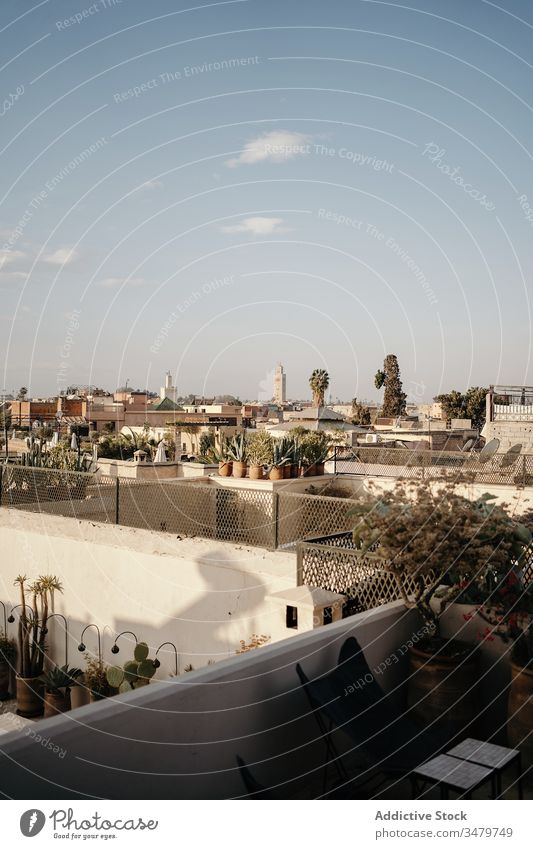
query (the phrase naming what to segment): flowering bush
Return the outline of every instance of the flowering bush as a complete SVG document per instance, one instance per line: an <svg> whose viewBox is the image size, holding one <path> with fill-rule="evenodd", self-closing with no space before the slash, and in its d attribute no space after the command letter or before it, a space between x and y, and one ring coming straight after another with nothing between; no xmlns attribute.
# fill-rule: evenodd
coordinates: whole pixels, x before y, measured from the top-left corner
<svg viewBox="0 0 533 849"><path fill-rule="evenodd" d="M512 568L520 570L532 538L528 528L511 517L503 507L493 504L493 496L486 494L473 501L458 495L450 483L435 487L417 482L400 482L393 491L376 496L366 495L350 513L359 519L353 531L354 542L363 553L371 549L388 562L388 568L396 574L406 606L418 608L434 637L438 638L439 616L430 602L435 598L440 598L441 611L448 602L470 593L477 594L480 602L486 600ZM406 578L417 587L413 596L408 595L405 585Z"/></svg>

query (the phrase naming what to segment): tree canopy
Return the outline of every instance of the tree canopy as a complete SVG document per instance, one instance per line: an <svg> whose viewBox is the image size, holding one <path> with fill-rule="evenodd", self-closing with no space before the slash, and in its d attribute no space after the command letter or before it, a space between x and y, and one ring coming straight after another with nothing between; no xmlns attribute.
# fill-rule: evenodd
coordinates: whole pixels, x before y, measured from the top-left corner
<svg viewBox="0 0 533 849"><path fill-rule="evenodd" d="M456 390L435 396L434 401L442 404L443 411L448 421L452 419L471 419L473 427L477 429L481 429L485 423L486 415L486 397L488 390L482 387L471 387L464 393Z"/></svg>

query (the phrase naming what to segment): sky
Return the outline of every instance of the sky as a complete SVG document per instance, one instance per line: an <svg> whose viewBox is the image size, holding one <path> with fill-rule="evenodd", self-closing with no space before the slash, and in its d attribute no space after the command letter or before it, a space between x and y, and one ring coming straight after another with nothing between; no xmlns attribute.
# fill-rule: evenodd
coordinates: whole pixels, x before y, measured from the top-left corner
<svg viewBox="0 0 533 849"><path fill-rule="evenodd" d="M209 3L127 0L3 0L0 9L2 104L0 108L0 391L26 386L34 396L54 394L73 384L157 389L170 369L181 394L233 394L245 399L270 398L274 365L284 363L289 398L309 397L308 377L315 367L330 374L330 399L379 399L373 376L387 354L396 353L409 401L429 401L436 394L473 385L532 383L530 294L532 274L533 197L532 4L522 0L415 0L404 3L375 0L229 0Z"/></svg>

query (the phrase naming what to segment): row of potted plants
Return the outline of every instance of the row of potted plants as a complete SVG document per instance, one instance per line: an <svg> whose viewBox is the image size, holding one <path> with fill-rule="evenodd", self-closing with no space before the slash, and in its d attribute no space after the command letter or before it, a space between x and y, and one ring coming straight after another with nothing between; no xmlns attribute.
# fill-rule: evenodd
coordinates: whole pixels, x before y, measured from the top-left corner
<svg viewBox="0 0 533 849"><path fill-rule="evenodd" d="M309 433L300 438L292 435L276 439L269 432L261 430L247 437L245 433L236 434L231 440L223 440L219 448L211 448L210 461L219 463L219 475L226 477L244 478L248 474L251 479L259 480L267 477L271 480L279 480L292 477L322 475L325 470L325 464L330 452L329 438L322 432Z"/></svg>
<svg viewBox="0 0 533 849"><path fill-rule="evenodd" d="M31 583L25 575L19 575L15 582L20 591L20 602L5 621L4 630L0 632L0 700L8 699L11 694L12 671L16 669L15 686L18 715L28 718L52 716L83 704L148 685L160 664L159 660L148 658L149 650L147 643L137 642L132 659L119 666L106 666L99 651L98 657L85 656L87 661L85 670L51 663L47 655L47 636L50 619L61 614L51 613L54 594L62 592L62 586L56 576L44 575ZM20 607L17 643L8 637L5 623L14 621L13 611ZM116 641L111 651L115 654L119 651ZM78 651L85 651L84 643L80 643Z"/></svg>

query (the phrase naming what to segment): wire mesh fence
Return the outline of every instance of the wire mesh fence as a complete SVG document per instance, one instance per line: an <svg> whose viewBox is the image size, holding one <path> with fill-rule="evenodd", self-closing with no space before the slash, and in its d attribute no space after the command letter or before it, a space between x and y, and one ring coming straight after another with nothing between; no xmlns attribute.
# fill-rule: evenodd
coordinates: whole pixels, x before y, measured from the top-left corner
<svg viewBox="0 0 533 849"><path fill-rule="evenodd" d="M297 544L297 585L309 585L345 595L347 599L345 613L354 613L361 612L404 597L404 593L408 596L415 596L420 589L415 580L409 575L399 577L390 570L388 561L374 552L361 553L355 546L351 530L302 541ZM523 579L526 585L533 581L533 544L528 549L522 568ZM431 571L423 580L432 582L436 575Z"/></svg>
<svg viewBox="0 0 533 849"><path fill-rule="evenodd" d="M384 476L420 480L449 480L455 483L488 483L521 486L533 486L533 455L522 455L510 453L498 454L486 458L479 455L460 452L408 449L379 446L359 446L352 448L338 447L333 460L335 473L369 476Z"/></svg>
<svg viewBox="0 0 533 849"><path fill-rule="evenodd" d="M183 536L193 536L266 548L289 547L310 534L325 534L348 528L347 512L352 502L346 499L302 494L277 493L272 490L217 486L209 481L144 481L112 478L105 476L20 466L1 466L0 506L17 509L109 523Z"/></svg>

